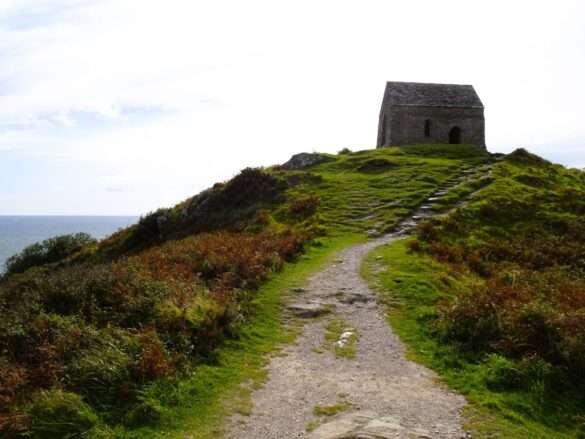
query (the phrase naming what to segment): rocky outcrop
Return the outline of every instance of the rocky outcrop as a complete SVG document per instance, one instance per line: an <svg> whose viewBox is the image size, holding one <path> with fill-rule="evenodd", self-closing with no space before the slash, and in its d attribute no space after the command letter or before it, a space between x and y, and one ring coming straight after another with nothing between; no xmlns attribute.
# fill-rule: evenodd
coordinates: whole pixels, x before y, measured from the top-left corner
<svg viewBox="0 0 585 439"><path fill-rule="evenodd" d="M292 156L290 159L280 167L285 170L296 170L305 168L325 162L331 160L328 156L323 154L317 153L300 153Z"/></svg>

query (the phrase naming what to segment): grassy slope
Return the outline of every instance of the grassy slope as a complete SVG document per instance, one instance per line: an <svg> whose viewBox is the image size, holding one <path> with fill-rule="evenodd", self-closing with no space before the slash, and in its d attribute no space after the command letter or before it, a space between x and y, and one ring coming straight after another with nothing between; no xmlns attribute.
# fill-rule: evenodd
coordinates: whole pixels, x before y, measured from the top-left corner
<svg viewBox="0 0 585 439"><path fill-rule="evenodd" d="M407 345L412 358L436 370L447 384L465 395L471 404L468 410L468 427L474 431L474 437L539 438L567 438L582 437L579 420L585 408L577 384L557 386L544 378L532 377L528 386L510 386L506 374L520 370L519 366L497 353L470 356L442 336L439 315L442 306L450 306L466 293L481 290L486 280L465 267L465 259L457 264L440 263L423 253L412 253L407 250L407 241L403 240L388 246L380 247L370 254L363 268L364 275L379 292L389 308L388 319L401 338ZM585 181L582 173L571 171L520 155L518 160L508 160L495 166L492 183L476 198L457 212L454 220L445 220L447 231L438 232L443 235L443 244L460 245L467 249L482 249L495 239L505 243L515 243L516 236L531 227L540 232L535 239L544 239L551 225L578 219L581 207L578 201L573 200L568 208L563 203L567 196L566 190L584 191ZM522 268L522 256L518 256L518 261L508 261L513 271L515 266ZM533 249L529 242L527 250ZM503 266L493 265L500 270Z"/></svg>
<svg viewBox="0 0 585 439"><path fill-rule="evenodd" d="M381 294L389 309L388 320L401 339L409 348L410 358L434 369L449 386L464 395L471 404L467 411L467 427L477 438L490 437L513 438L574 438L574 428L567 427L567 420L558 418L558 414L536 413L537 421L525 413L534 410L530 397L520 393L491 391L486 383L491 372L490 364L467 361L453 348L440 342L434 337L427 324L435 316L437 303L443 300L453 298L478 280L459 276L455 277L442 265L428 257L407 252L406 241L402 240L388 246L380 247L368 255L363 274ZM380 262L384 263L389 269L374 275Z"/></svg>
<svg viewBox="0 0 585 439"><path fill-rule="evenodd" d="M369 230L386 231L391 229L435 190L439 185L465 169L490 159L488 155L480 150L460 146L458 150L449 145L429 147L389 148L370 150L334 156L335 160L315 166L306 172L299 172L298 175L310 175L319 179L298 185L290 190L291 196L300 196L310 194L319 196L321 200L320 214L322 223L328 232L335 234L351 232L363 233ZM379 171L366 171L360 170L377 161L387 161L386 170L382 164ZM296 172L285 172L290 176Z"/></svg>
<svg viewBox="0 0 585 439"><path fill-rule="evenodd" d="M125 432L132 437L184 437L184 433L193 433L197 439L215 438L226 415L233 412L246 412L249 402L250 384L242 387L238 384L251 380L260 384L264 378L262 367L269 353L277 349L280 343L290 339L291 335L282 325L276 312L286 299L286 291L291 287L302 283L308 275L316 270L334 253L363 239L367 231L374 229L381 231L392 228L441 184L464 169L490 159L487 155L473 148L456 148L445 146L406 150L390 148L333 156L331 161L300 171L270 170L274 175L284 178L299 176L300 184L295 184L288 190L287 197L292 200L314 194L320 198L319 221L329 239L318 239L326 245L314 248L298 263L288 266L284 272L278 274L259 290L259 311L243 332L242 340L220 349L221 364L211 366L203 365L194 380L180 383L181 389L193 389L196 399L183 390L179 410L175 403L171 404L166 424ZM383 170L363 173L359 168L375 159L385 159L396 165ZM285 217L288 203L275 208L275 218ZM154 399L160 402L156 386L153 386ZM248 332L262 336L247 337ZM167 387L162 393L168 393Z"/></svg>
<svg viewBox="0 0 585 439"><path fill-rule="evenodd" d="M318 238L323 246L314 247L297 263L289 265L259 290L258 312L243 331L241 340L219 349L220 365L202 366L194 381L180 382L182 396L179 409L171 407L166 425L125 432L133 437L184 437L184 433L193 433L197 439L216 438L226 415L235 412L245 413L248 409L250 391L264 379L262 368L271 352L277 350L280 344L294 338L294 329L282 327L278 311L287 297L285 293L292 287L302 284L309 274L317 270L335 253L364 239L366 231L374 229L383 230L392 228L441 184L464 169L490 159L485 154L474 149L457 149L448 146L413 149L410 155L407 150L391 148L334 156L332 161L315 166L303 171L272 171L275 175L285 178L295 174L307 181L293 186L288 192L289 200L314 194L322 200L319 212L320 222L329 238ZM373 159L388 159L397 165L384 170L373 172L359 172L359 168ZM284 205L275 211L275 216L283 215L288 205ZM369 216L374 203L377 207L375 215ZM154 399L159 400L156 389L153 385ZM196 399L188 395L190 389L197 395ZM168 393L167 387L162 393Z"/></svg>
<svg viewBox="0 0 585 439"><path fill-rule="evenodd" d="M302 171L268 170L272 175L290 182L287 189L275 198L269 181L264 177L260 182L262 193L256 205L239 209L246 197L227 198L235 205L221 210L226 191L230 192L230 183L214 191L215 215L240 234L255 233L264 227L275 234L286 227L302 232L319 230L321 246L307 245L308 253L279 272L273 272L258 290L245 291L253 298L248 307L245 324L240 326L216 349L207 355L198 357L190 376L173 376L172 368L166 367L165 377L144 383L132 383L138 390L138 405L132 408L133 420L126 423L128 406L116 413L116 406L108 406L109 413L101 412L99 406L85 407L88 419L98 416L101 420L83 437L178 437L190 432L198 438L215 437L223 416L230 411L246 411L248 388L242 390L237 384L245 381L260 382L266 354L276 349L279 343L290 339L291 334L280 325L279 312L289 287L303 281L307 274L317 269L333 252L364 238L368 231L383 232L393 227L442 183L466 168L490 159L488 155L476 149L459 146L430 146L404 149L391 148L331 156L329 161ZM178 295L189 287L194 271L215 269L198 256L198 241L191 242L186 230L181 229L181 216L189 200L169 209L164 209L148 217L138 226L125 230L98 244L85 249L71 258L73 264L81 262L90 266L108 264L113 256L117 268L131 261L149 273L160 264L163 268L155 273L155 283L146 284L172 290ZM316 215L307 219L291 217L291 206L310 195L321 200ZM197 284L196 291L203 305L193 305L197 313L215 310L204 290L218 285L212 278L208 284ZM203 239L211 256L218 250L222 235ZM70 272L66 261L57 266L42 268L38 275L53 277L52 270ZM64 319L54 310L49 310L57 316L51 320L77 326L77 321L64 314ZM191 226L205 230L210 221L200 216ZM151 348L153 367L158 367L157 342ZM44 408L49 423L54 401L48 400ZM224 251L218 254L229 271L230 255ZM258 209L264 209L266 223L256 224ZM64 387L68 392L89 393L84 388ZM153 314L150 326L159 325L160 314ZM178 319L193 311L186 309L172 317ZM79 291L64 291L74 300ZM191 254L180 256L181 248L190 249ZM124 328L124 334L135 335L136 330ZM98 390L107 393L109 389L98 383ZM76 272L73 265L73 274L82 281L84 276ZM137 284L137 298L145 291ZM180 264L169 264L170 258L177 258ZM98 374L106 371L96 363ZM34 272L26 275L23 279L36 276ZM53 293L60 293L58 282ZM196 316L198 323L207 316ZM89 324L84 330L95 332ZM124 251L134 255L126 259ZM189 269L191 261L198 264ZM67 341L66 332L60 340ZM231 192L238 196L238 188ZM1 362L0 366L13 367Z"/></svg>

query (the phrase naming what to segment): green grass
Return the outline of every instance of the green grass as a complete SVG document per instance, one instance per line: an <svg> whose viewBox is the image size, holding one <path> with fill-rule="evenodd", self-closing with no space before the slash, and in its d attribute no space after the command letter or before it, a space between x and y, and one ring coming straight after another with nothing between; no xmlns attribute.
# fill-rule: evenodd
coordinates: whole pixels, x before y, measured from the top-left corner
<svg viewBox="0 0 585 439"><path fill-rule="evenodd" d="M347 395L339 395L340 399L337 403L330 405L316 405L313 409L313 415L317 417L317 419L314 419L308 422L305 428L307 432L311 432L320 426L327 418L332 417L352 409L353 405L345 399Z"/></svg>
<svg viewBox="0 0 585 439"><path fill-rule="evenodd" d="M352 406L351 404L345 401L340 402L333 405L326 406L322 406L318 405L314 407L313 412L314 416L320 416L329 417L334 416L342 412L349 410Z"/></svg>
<svg viewBox="0 0 585 439"><path fill-rule="evenodd" d="M466 411L467 423L466 427L473 432L475 438L530 438L555 439L583 437L575 430L577 412L573 401L577 399L576 395L544 395L535 388L529 391L515 390L494 390L492 385L509 363L501 357L494 355L480 361L469 360L448 343L441 343L433 324L437 316L437 308L441 301L451 298L465 289L473 289L481 281L473 277L450 272L445 266L424 255L408 253L405 239L378 248L369 254L362 268L363 274L373 288L377 290L387 307L388 320L402 341L408 346L408 357L437 371L444 382L465 396L470 403Z"/></svg>
<svg viewBox="0 0 585 439"><path fill-rule="evenodd" d="M425 147L385 148L331 156L333 160L312 167L304 171L275 171L276 175L287 177L296 175L302 182L287 191L290 197L301 197L307 194L320 196L321 202L319 213L322 226L331 234L353 233L364 233L371 230L382 232L388 231L420 204L443 183L455 176L462 170L491 160L490 156L484 151L471 147L443 145L426 145ZM376 172L364 172L359 170L373 160L385 160L393 165Z"/></svg>
<svg viewBox="0 0 585 439"><path fill-rule="evenodd" d="M359 336L356 329L350 326L343 320L338 318L337 318L335 318L329 321L325 329L323 349L332 350L337 357L351 359L355 358L356 352L356 346ZM337 344L341 336L346 330L353 333L341 347Z"/></svg>
<svg viewBox="0 0 585 439"><path fill-rule="evenodd" d="M156 426L124 431L121 427L117 431L109 433L110 437L139 438L171 438L184 439L187 434L196 439L218 438L221 434L223 422L229 413L247 414L250 410L250 393L266 380L264 365L282 344L292 341L295 335L295 329L284 327L280 319L280 311L290 289L302 285L310 274L326 263L334 253L349 245L359 243L362 238L355 235L347 235L340 238L319 240L319 245L313 247L296 263L287 265L283 271L276 275L259 289L255 303L255 312L250 322L241 328L238 339L227 341L216 351L212 362L198 367L193 371L192 377L171 382L158 382L144 391L144 399L162 407L163 418Z"/></svg>

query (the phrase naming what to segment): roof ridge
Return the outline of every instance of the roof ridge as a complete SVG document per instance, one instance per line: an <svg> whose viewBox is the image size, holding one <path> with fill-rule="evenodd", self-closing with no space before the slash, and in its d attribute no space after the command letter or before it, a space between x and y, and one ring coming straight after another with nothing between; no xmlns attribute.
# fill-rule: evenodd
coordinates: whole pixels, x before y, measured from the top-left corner
<svg viewBox="0 0 585 439"><path fill-rule="evenodd" d="M482 103L472 84L456 84L428 83L397 81L387 81L384 96L384 105L407 105L420 106L484 108Z"/></svg>
<svg viewBox="0 0 585 439"><path fill-rule="evenodd" d="M468 84L446 83L440 83L424 82L402 81L387 81L386 84L402 84L423 85L430 85L451 86L464 86L473 87L473 85L472 84Z"/></svg>

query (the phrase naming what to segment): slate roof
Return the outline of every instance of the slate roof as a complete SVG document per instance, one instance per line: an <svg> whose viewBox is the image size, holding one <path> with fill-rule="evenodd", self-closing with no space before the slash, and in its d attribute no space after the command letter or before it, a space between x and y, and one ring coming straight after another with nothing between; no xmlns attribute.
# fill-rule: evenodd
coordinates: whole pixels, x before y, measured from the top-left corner
<svg viewBox="0 0 585 439"><path fill-rule="evenodd" d="M414 106L447 107L483 108L483 105L472 85L440 84L405 82L387 82L384 97L384 104L387 106L391 105Z"/></svg>

